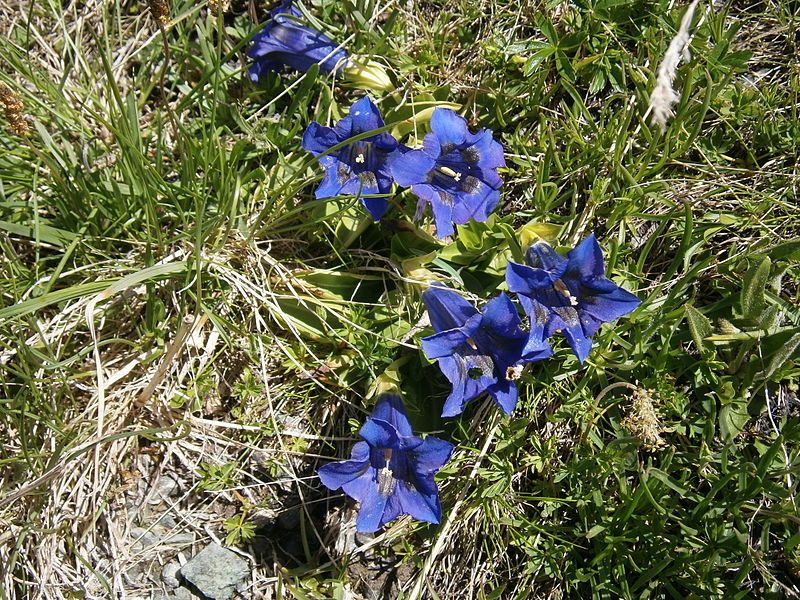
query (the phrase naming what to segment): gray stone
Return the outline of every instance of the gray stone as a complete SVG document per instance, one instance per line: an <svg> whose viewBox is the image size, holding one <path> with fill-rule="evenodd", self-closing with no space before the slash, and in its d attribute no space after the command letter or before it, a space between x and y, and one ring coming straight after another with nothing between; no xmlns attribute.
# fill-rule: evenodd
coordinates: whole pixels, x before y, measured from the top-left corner
<svg viewBox="0 0 800 600"><path fill-rule="evenodd" d="M177 523L174 517L170 513L165 513L159 517L158 524L165 528L167 530L172 530L177 528Z"/></svg>
<svg viewBox="0 0 800 600"><path fill-rule="evenodd" d="M199 597L194 594L188 589L184 587L180 587L173 591L173 594L170 599L179 600L199 600Z"/></svg>
<svg viewBox="0 0 800 600"><path fill-rule="evenodd" d="M143 550L157 545L160 543L160 538L154 531L141 527L133 527L130 533L132 540L134 540L134 544L140 546Z"/></svg>
<svg viewBox="0 0 800 600"><path fill-rule="evenodd" d="M238 584L250 575L250 568L247 561L235 553L216 544L212 543L191 559L180 570L181 576L205 596L213 600L229 600Z"/></svg>
<svg viewBox="0 0 800 600"><path fill-rule="evenodd" d="M193 544L195 540L194 534L184 532L186 533L177 533L165 535L165 542L173 546L185 546Z"/></svg>
<svg viewBox="0 0 800 600"><path fill-rule="evenodd" d="M180 564L176 561L172 561L163 566L161 573L161 579L168 588L173 589L179 587L180 583L177 576L180 569Z"/></svg>
<svg viewBox="0 0 800 600"><path fill-rule="evenodd" d="M156 505L169 500L169 498L179 492L179 484L176 479L169 475L162 475L159 479L148 501L149 504Z"/></svg>

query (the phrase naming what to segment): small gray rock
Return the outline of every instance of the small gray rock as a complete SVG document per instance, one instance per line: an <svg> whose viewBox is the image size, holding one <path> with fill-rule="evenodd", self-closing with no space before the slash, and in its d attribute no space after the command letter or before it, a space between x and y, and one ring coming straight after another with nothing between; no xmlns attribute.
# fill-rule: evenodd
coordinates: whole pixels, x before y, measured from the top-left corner
<svg viewBox="0 0 800 600"><path fill-rule="evenodd" d="M170 513L165 513L159 517L158 523L162 526L167 530L173 530L177 528L177 523L175 519Z"/></svg>
<svg viewBox="0 0 800 600"><path fill-rule="evenodd" d="M179 484L176 479L169 475L162 475L158 480L154 490L149 498L148 503L152 505L156 505L166 501L172 496L179 492Z"/></svg>
<svg viewBox="0 0 800 600"><path fill-rule="evenodd" d="M141 527L135 527L131 529L130 535L135 545L140 546L143 550L160 544L160 538L154 531Z"/></svg>
<svg viewBox="0 0 800 600"><path fill-rule="evenodd" d="M174 533L176 534L166 535L165 537L165 541L172 546L185 546L193 544L195 540L194 534L190 533Z"/></svg>
<svg viewBox="0 0 800 600"><path fill-rule="evenodd" d="M250 568L247 561L235 553L216 544L212 543L191 559L180 570L181 576L205 596L214 600L228 600L234 592L237 584L249 576Z"/></svg>
<svg viewBox="0 0 800 600"><path fill-rule="evenodd" d="M170 600L199 600L199 597L192 593L191 591L184 587L178 587L173 593Z"/></svg>
<svg viewBox="0 0 800 600"><path fill-rule="evenodd" d="M180 564L176 561L172 561L163 566L161 573L161 579L168 588L173 589L179 587L180 583L177 576L180 569Z"/></svg>

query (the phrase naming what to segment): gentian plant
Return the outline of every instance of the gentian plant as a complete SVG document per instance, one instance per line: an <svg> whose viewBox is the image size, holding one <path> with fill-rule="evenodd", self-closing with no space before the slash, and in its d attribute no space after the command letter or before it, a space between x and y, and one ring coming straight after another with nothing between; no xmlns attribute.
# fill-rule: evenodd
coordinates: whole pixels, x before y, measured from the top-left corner
<svg viewBox="0 0 800 600"><path fill-rule="evenodd" d="M431 133L425 136L422 149L395 154L390 160L389 165L395 181L402 186L410 186L413 193L419 197L418 217L424 209L427 202L431 206L436 226L436 235L441 238L454 234L453 224L465 224L471 219L484 222L499 202L502 180L497 170L505 165L502 146L493 140L491 131L484 129L475 134L469 133L466 120L450 109L436 108L431 116Z"/></svg>
<svg viewBox="0 0 800 600"><path fill-rule="evenodd" d="M503 293L489 301L480 312L455 291L437 285L425 291L422 297L427 309L435 334L422 339L422 349L430 360L437 359L440 369L452 385L452 390L445 403L442 416L447 417L461 414L467 402L485 392L489 393L505 413L510 414L516 406L518 395L515 380L519 378L524 364L546 358L552 354L549 344L541 337L536 345L520 327L521 320L515 306L507 295Z"/></svg>
<svg viewBox="0 0 800 600"><path fill-rule="evenodd" d="M592 337L604 322L610 322L634 310L641 303L638 298L620 287L606 277L602 251L593 232L563 258L546 242L540 241L531 246L526 253L527 265L511 262L507 265L506 279L509 290L517 294L531 322L531 334L538 338L542 329L547 338L557 332L563 332L571 349L582 363L592 348Z"/></svg>
<svg viewBox="0 0 800 600"><path fill-rule="evenodd" d="M323 154L333 147L357 135L381 128L385 125L378 110L369 97L365 97L352 104L348 115L331 128L312 121L303 135L303 147L318 157L326 172L325 177L315 191L316 198L325 198L344 194L356 195L375 220L379 220L388 207L388 200L384 197L364 197L370 195L389 194L392 184L392 179L387 163L388 157L399 148L397 141L390 134L382 132L348 144L328 154Z"/></svg>
<svg viewBox="0 0 800 600"><path fill-rule="evenodd" d="M454 447L449 442L430 436L423 439L414 435L401 399L398 395L385 394L380 396L372 413L358 433L365 440L355 444L350 459L321 466L318 472L321 482L331 490L343 489L346 494L360 503L356 524L357 532L374 532L405 513L421 521L437 523L441 520L441 509L434 475L449 459Z"/></svg>

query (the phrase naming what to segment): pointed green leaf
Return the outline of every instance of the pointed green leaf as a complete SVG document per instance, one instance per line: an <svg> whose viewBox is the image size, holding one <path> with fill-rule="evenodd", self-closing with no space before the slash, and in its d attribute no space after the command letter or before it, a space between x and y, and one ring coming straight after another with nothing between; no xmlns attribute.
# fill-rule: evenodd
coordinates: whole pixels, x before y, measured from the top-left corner
<svg viewBox="0 0 800 600"><path fill-rule="evenodd" d="M767 379L772 377L788 360L798 358L797 351L800 346L800 333L796 333L784 344L778 348L776 352L772 354L764 374Z"/></svg>
<svg viewBox="0 0 800 600"><path fill-rule="evenodd" d="M740 307L743 318L754 319L758 317L765 308L765 291L770 272L771 264L770 257L764 256L752 265L751 265L744 277L742 290L740 300Z"/></svg>
<svg viewBox="0 0 800 600"><path fill-rule="evenodd" d="M737 400L721 407L719 414L719 418L720 434L726 442L732 441L743 430L745 425L749 419L749 415L747 409L747 402L743 400Z"/></svg>
<svg viewBox="0 0 800 600"><path fill-rule="evenodd" d="M712 333L712 325L709 319L691 305L686 305L685 309L687 320L692 338L703 356L715 353L714 352L713 344L706 340Z"/></svg>

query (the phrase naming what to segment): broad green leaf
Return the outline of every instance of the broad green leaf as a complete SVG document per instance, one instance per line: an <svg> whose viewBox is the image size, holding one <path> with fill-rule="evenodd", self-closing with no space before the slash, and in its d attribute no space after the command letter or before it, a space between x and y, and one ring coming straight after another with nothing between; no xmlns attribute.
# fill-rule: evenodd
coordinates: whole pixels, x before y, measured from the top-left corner
<svg viewBox="0 0 800 600"><path fill-rule="evenodd" d="M714 354L713 344L705 339L712 335L712 325L710 320L704 315L692 306L687 304L685 307L686 316L692 338L699 351L704 355Z"/></svg>
<svg viewBox="0 0 800 600"><path fill-rule="evenodd" d="M719 414L719 418L720 434L726 442L731 442L743 430L745 425L749 419L749 415L747 409L747 402L741 399L728 403L721 407Z"/></svg>
<svg viewBox="0 0 800 600"><path fill-rule="evenodd" d="M768 256L763 256L749 268L744 277L740 300L740 309L743 317L749 319L755 319L761 314L765 307L765 291L770 272L771 265L771 261Z"/></svg>
<svg viewBox="0 0 800 600"><path fill-rule="evenodd" d="M771 378L789 359L798 359L797 351L800 346L800 333L796 333L771 356L764 374L767 379Z"/></svg>
<svg viewBox="0 0 800 600"><path fill-rule="evenodd" d="M598 524L590 528L590 529L586 534L586 539L591 539L604 531L605 531L606 527L602 525Z"/></svg>
<svg viewBox="0 0 800 600"><path fill-rule="evenodd" d="M534 222L532 221L520 227L516 233L521 248L525 252L535 241L545 240L553 246L562 228L560 225Z"/></svg>
<svg viewBox="0 0 800 600"><path fill-rule="evenodd" d="M758 318L758 326L764 331L769 332L778 325L778 319L781 313L781 308L777 305L770 305L765 308Z"/></svg>
<svg viewBox="0 0 800 600"><path fill-rule="evenodd" d="M776 261L781 260L800 260L800 239L796 239L781 243L769 250L769 255L771 259Z"/></svg>
<svg viewBox="0 0 800 600"><path fill-rule="evenodd" d="M61 248L65 247L69 243L78 237L75 233L70 232L39 223L28 225L13 223L5 221L0 221L0 229L4 230L11 234L32 239L37 239L45 243Z"/></svg>
<svg viewBox="0 0 800 600"><path fill-rule="evenodd" d="M307 272L296 274L297 278L310 284L319 290L323 295L334 299L351 301L376 302L380 293L384 288L383 277L335 271L312 270Z"/></svg>
<svg viewBox="0 0 800 600"><path fill-rule="evenodd" d="M524 262L524 252L518 242L514 231L512 227L505 223L499 223L498 226L502 232L509 247L512 255L513 260L521 263Z"/></svg>

